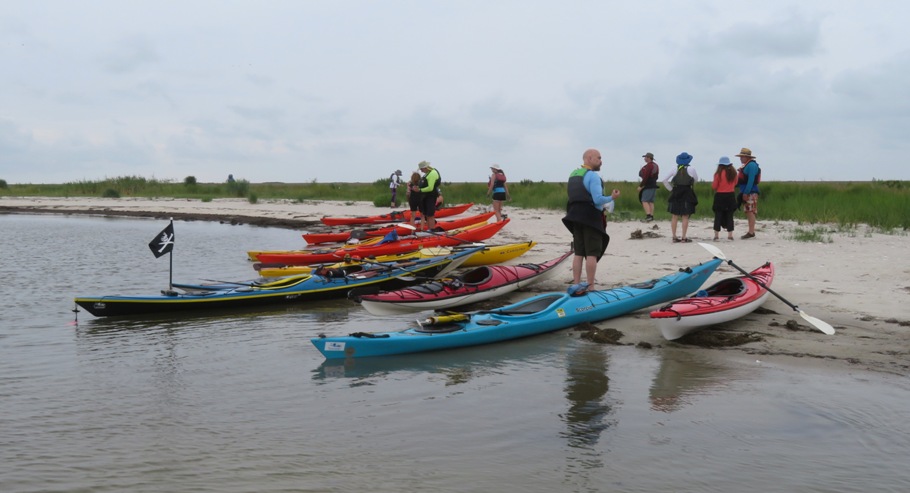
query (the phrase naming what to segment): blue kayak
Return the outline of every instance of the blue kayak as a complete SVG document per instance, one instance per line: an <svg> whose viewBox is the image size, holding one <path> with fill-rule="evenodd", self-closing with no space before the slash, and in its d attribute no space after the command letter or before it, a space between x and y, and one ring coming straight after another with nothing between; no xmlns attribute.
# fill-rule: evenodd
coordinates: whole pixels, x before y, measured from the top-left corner
<svg viewBox="0 0 910 493"><path fill-rule="evenodd" d="M327 359L358 358L411 353L486 344L551 332L587 322L597 322L686 296L698 290L721 263L720 259L715 259L660 278L603 291L590 291L577 297L564 293L544 293L498 309L477 312L441 314L402 331L369 333L361 332L339 337L318 337L310 340Z"/></svg>

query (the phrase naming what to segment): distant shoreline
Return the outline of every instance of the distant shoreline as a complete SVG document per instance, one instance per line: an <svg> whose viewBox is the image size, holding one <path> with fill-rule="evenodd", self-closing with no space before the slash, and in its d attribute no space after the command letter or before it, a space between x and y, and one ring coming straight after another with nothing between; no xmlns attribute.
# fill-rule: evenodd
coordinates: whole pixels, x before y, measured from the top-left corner
<svg viewBox="0 0 910 493"><path fill-rule="evenodd" d="M160 219L171 219L186 221L205 221L236 225L249 225L290 229L298 229L322 225L319 221L265 217L252 215L244 215L212 212L208 213L194 212L164 212L133 210L99 209L94 208L84 209L66 209L24 206L0 206L0 214L44 214L67 215L83 215L105 217L126 217Z"/></svg>

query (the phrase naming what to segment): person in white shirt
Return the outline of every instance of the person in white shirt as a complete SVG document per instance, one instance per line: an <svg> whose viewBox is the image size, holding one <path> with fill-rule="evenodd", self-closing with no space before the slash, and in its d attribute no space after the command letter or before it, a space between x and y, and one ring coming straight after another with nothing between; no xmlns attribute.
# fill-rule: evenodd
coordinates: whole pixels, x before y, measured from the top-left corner
<svg viewBox="0 0 910 493"><path fill-rule="evenodd" d="M403 186L403 182L401 178L402 172L400 169L392 173L390 177L390 184L389 186L391 194L391 203L390 207L395 209L398 205L397 198L397 192L399 188Z"/></svg>

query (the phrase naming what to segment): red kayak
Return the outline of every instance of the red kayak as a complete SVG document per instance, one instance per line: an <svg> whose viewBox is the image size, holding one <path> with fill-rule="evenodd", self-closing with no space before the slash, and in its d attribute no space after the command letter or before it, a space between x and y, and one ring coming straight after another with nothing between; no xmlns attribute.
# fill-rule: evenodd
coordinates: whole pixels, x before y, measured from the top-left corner
<svg viewBox="0 0 910 493"><path fill-rule="evenodd" d="M393 315L428 310L444 310L493 298L546 279L550 278L559 273L559 267L572 256L572 250L559 257L540 264L526 263L515 265L499 265L478 267L458 276L391 291L381 291L375 294L356 295L356 291L349 292L349 298L362 304L368 312L378 315Z"/></svg>
<svg viewBox="0 0 910 493"><path fill-rule="evenodd" d="M316 244L336 242L344 242L352 238L359 239L371 237L384 236L394 230L401 236L408 235L414 233L411 229L396 225L388 226L366 230L356 230L340 232L320 233L307 233L302 235L307 244ZM488 221L495 213L493 212L489 212L463 218L437 221L436 226L444 231L448 231L470 225Z"/></svg>
<svg viewBox="0 0 910 493"><path fill-rule="evenodd" d="M262 263L272 263L288 265L307 265L340 261L347 255L353 257L368 258L383 255L389 255L419 250L426 247L451 246L487 240L498 232L508 223L509 219L474 228L444 233L422 233L421 235L395 241L383 242L367 245L347 245L339 249L326 248L317 250L293 251L278 253L261 253L257 255L257 260Z"/></svg>
<svg viewBox="0 0 910 493"><path fill-rule="evenodd" d="M650 317L656 321L663 336L668 340L674 340L707 326L721 324L744 316L752 312L764 303L769 293L767 289L772 283L774 275L774 266L769 262L752 271L748 277L744 275L721 280L690 297L675 301L651 312Z"/></svg>
<svg viewBox="0 0 910 493"><path fill-rule="evenodd" d="M367 224L377 224L409 221L411 216L410 210L396 211L391 213L371 216L353 217L325 217L321 218L321 222L326 225L333 226L358 225ZM444 207L440 208L435 212L434 217L439 218L457 215L463 213L475 204L469 203L448 207Z"/></svg>

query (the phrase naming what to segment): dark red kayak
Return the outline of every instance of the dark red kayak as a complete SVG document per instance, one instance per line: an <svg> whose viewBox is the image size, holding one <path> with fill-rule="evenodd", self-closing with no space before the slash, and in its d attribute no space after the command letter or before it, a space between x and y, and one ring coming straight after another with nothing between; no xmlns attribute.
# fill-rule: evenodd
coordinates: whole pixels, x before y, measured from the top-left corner
<svg viewBox="0 0 910 493"><path fill-rule="evenodd" d="M363 230L351 230L340 232L318 233L306 233L302 235L305 240L308 244L318 244L336 242L344 242L352 238L359 239L381 236L384 236L394 230L401 236L405 236L413 233L413 231L406 227L395 225L391 225L378 228ZM495 213L493 212L488 212L482 214L461 218L437 221L436 226L442 230L447 231L463 227L474 224L488 221Z"/></svg>
<svg viewBox="0 0 910 493"><path fill-rule="evenodd" d="M371 216L353 217L325 217L321 218L321 222L326 225L335 226L373 224L378 224L409 221L411 216L410 210L396 211L391 213ZM433 217L437 218L453 216L463 213L473 206L473 202L449 207L438 208Z"/></svg>
<svg viewBox="0 0 910 493"><path fill-rule="evenodd" d="M391 315L428 310L444 310L493 298L558 275L559 269L572 255L570 251L561 256L543 263L524 263L516 265L498 265L477 267L457 276L391 291L384 291L374 294L356 295L356 290L349 293L349 297L360 303L371 313L378 315Z"/></svg>

